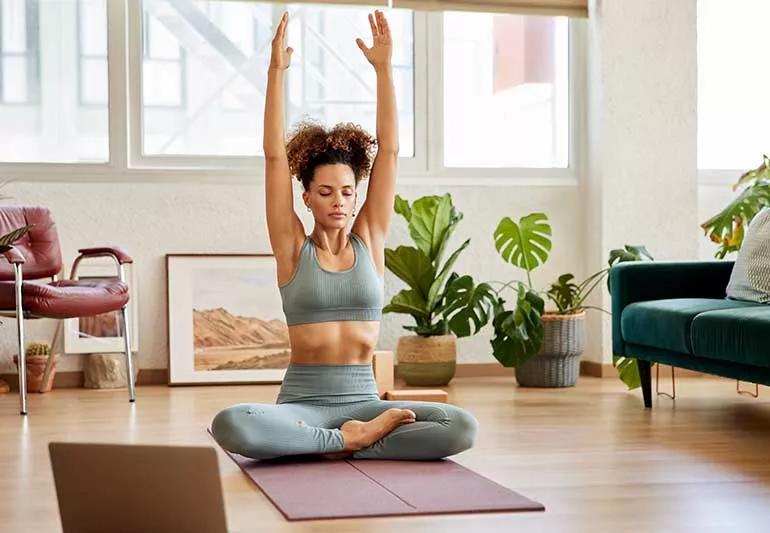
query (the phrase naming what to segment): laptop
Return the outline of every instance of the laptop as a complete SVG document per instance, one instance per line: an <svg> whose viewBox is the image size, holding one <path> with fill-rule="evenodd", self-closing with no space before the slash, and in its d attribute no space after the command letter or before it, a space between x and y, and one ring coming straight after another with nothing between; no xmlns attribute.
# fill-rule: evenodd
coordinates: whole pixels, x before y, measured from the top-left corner
<svg viewBox="0 0 770 533"><path fill-rule="evenodd" d="M50 442L49 448L62 525L64 533L104 533L151 532L180 533L196 532L226 533L226 519L216 453L213 447L161 446Z"/></svg>

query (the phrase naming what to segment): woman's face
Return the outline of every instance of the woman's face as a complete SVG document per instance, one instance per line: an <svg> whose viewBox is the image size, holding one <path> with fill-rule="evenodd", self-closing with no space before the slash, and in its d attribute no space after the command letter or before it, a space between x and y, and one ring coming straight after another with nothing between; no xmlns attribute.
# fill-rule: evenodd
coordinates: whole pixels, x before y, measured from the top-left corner
<svg viewBox="0 0 770 533"><path fill-rule="evenodd" d="M314 176L310 184L310 191L303 192L303 196L306 206L310 207L316 222L326 227L337 228L344 228L354 212L356 201L356 190L355 177L351 168L345 164L325 164L315 168Z"/></svg>

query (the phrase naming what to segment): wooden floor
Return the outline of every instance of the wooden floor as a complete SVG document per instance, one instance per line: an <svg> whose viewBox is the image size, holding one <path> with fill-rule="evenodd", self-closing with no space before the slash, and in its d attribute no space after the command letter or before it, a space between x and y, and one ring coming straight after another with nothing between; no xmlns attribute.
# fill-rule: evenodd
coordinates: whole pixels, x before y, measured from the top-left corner
<svg viewBox="0 0 770 533"><path fill-rule="evenodd" d="M643 410L639 391L626 392L619 380L583 377L575 389L519 389L512 378L502 377L456 378L448 388L451 402L471 410L481 422L477 446L453 458L458 462L547 506L545 513L498 513L288 522L221 451L220 464L229 525L232 531L399 531L500 531L577 532L768 531L767 514L770 504L770 390L761 386L759 400L736 394L734 381L706 378L677 379L677 402L659 396L652 410ZM19 417L16 394L0 395L0 531L61 531L47 448L50 440L199 445L213 444L204 428L218 410L232 403L247 401L274 402L278 385L259 386L174 388L159 386L139 387L136 406L128 405L125 391L56 390L48 394L30 396L30 416Z"/></svg>

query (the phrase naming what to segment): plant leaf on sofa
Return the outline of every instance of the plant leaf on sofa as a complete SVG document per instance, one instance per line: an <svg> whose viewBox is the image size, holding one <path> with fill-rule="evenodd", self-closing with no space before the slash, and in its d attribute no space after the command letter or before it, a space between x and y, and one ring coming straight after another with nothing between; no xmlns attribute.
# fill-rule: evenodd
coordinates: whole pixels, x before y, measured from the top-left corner
<svg viewBox="0 0 770 533"><path fill-rule="evenodd" d="M742 244L744 235L744 229L761 209L770 205L770 159L766 154L760 166L743 174L733 186L733 190L747 186L727 207L700 225L710 240L720 245L715 255L718 259L722 259L729 253L739 250Z"/></svg>
<svg viewBox="0 0 770 533"><path fill-rule="evenodd" d="M627 386L628 390L632 390L641 387L641 378L636 358L613 355L613 366L617 369L620 380Z"/></svg>

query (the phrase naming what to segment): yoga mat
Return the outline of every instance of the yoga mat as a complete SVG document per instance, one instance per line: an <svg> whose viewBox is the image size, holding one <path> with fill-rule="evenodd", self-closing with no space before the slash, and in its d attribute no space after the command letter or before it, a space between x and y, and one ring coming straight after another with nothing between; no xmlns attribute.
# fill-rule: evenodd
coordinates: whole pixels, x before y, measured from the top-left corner
<svg viewBox="0 0 770 533"><path fill-rule="evenodd" d="M255 460L225 451L252 481L253 481L288 520L297 520L450 513L545 511L544 506L517 493L449 459L430 461L409 461L356 459L330 460L309 456L296 456L264 461Z"/></svg>

